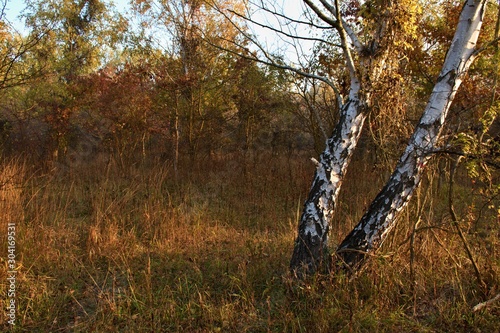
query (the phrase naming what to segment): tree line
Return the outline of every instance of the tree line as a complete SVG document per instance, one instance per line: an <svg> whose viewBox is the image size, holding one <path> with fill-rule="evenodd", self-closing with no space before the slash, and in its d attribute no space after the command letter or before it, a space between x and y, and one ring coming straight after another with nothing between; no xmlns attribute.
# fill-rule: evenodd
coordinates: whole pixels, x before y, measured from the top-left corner
<svg viewBox="0 0 500 333"><path fill-rule="evenodd" d="M150 154L166 154L178 163L179 155L194 158L199 154L212 154L221 150L247 149L257 146L274 146L273 137L294 125L292 121L280 121L288 118L296 99L290 95L289 78L285 72L265 67L210 46L201 35L201 31L224 46L224 39L245 43L244 36L207 3L178 1L170 2L134 2L128 14L120 12L109 3L102 1L27 1L22 16L27 29L22 34L14 30L2 13L2 71L1 75L3 147L5 151L19 151L25 149L38 154L41 159L53 159L66 163L82 148L79 139L83 136L94 146L106 147L121 156L127 154L146 155L154 145L159 150Z"/></svg>

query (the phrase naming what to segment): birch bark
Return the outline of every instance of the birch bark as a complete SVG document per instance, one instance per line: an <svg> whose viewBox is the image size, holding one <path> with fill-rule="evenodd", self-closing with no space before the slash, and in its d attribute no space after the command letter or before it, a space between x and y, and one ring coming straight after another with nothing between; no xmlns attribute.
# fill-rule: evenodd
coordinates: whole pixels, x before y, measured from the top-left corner
<svg viewBox="0 0 500 333"><path fill-rule="evenodd" d="M342 19L339 10L339 2L335 0L335 7L324 1L320 1L325 7L325 11L320 10L311 0L304 0L307 5L325 22L332 26L338 33L350 78L350 86L349 95L345 102L340 97L340 118L331 136L326 142L326 146L318 161L314 160L317 166L311 187L300 218L298 232L290 264L291 271L299 277L305 274L312 274L322 267L329 267L328 238L330 224L343 180L353 153L356 147L367 115L367 111L371 104L371 82L376 82L381 74L388 55L388 49L380 50L378 46L384 37L385 29L380 29L370 42L371 50L361 44L353 30ZM356 53L357 62L352 55L351 51Z"/></svg>
<svg viewBox="0 0 500 333"><path fill-rule="evenodd" d="M332 136L327 141L326 147L318 162L312 185L300 219L298 236L295 245L290 267L298 275L315 272L322 266L329 265L328 260L329 256L327 252L329 225L334 212L335 206L345 173L353 152L357 144L366 116L362 110L366 108L366 100L362 101L356 95L344 106L344 110Z"/></svg>
<svg viewBox="0 0 500 333"><path fill-rule="evenodd" d="M352 270L356 270L360 268L367 256L379 248L395 224L396 219L401 211L407 204L415 190L419 185L424 168L439 143L441 131L451 104L466 72L475 58L475 48L483 20L487 0L466 0L463 6L455 34L438 78L425 109L424 113L412 136L393 173L383 189L378 194L358 224L339 246L337 250L337 256L342 267Z"/></svg>

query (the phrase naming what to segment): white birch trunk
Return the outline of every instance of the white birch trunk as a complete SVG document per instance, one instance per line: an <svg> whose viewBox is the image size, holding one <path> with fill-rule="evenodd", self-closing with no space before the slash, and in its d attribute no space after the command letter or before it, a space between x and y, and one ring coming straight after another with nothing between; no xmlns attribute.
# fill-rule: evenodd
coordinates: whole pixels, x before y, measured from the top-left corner
<svg viewBox="0 0 500 333"><path fill-rule="evenodd" d="M400 159L394 172L385 186L376 197L359 223L338 247L337 254L343 268L358 269L364 261L366 256L379 248L392 228L399 213L406 205L420 182L424 167L437 147L444 122L456 92L460 85L463 77L475 57L475 48L482 23L486 0L467 0L463 6L456 32L442 68L423 115L413 134L407 147Z"/></svg>
<svg viewBox="0 0 500 333"><path fill-rule="evenodd" d="M320 161L315 161L317 165L312 185L300 219L298 236L295 245L290 266L294 273L301 276L303 272L311 273L315 272L324 264L329 265L324 260L330 258L327 254L328 235L330 223L346 170L358 141L366 116L366 103L358 98L359 85L353 89L349 100L343 107L340 120L336 127L332 136L327 140L325 149L320 157Z"/></svg>
<svg viewBox="0 0 500 333"><path fill-rule="evenodd" d="M350 75L350 89L348 99L340 108L340 119L334 130L332 135L326 142L325 150L321 155L319 161L315 161L317 165L311 188L303 209L299 224L298 236L296 240L289 269L299 278L304 274L311 274L323 267L328 269L330 256L328 252L328 233L340 190L346 171L359 140L362 128L366 118L367 110L371 104L371 87L370 82L376 82L381 75L389 50L378 50L378 41L384 37L380 34L373 37L373 49L371 54L363 54L365 49L360 43L352 30L341 22L340 12L330 9L331 12L336 12L336 19L331 21L326 20L339 34L346 62ZM309 1L304 1L321 17L321 11ZM350 44L354 46L353 50L357 53L358 67L355 63ZM338 0L334 3L338 8Z"/></svg>

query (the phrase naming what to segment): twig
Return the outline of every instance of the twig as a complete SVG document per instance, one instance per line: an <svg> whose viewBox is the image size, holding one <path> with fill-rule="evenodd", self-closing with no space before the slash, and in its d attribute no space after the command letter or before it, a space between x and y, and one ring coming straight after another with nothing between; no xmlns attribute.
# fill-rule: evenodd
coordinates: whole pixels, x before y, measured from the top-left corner
<svg viewBox="0 0 500 333"><path fill-rule="evenodd" d="M459 157L452 166L450 171L449 192L449 210L453 224L455 227L459 236L462 241L468 257L472 265L477 279L480 286L486 290L486 284L482 278L477 264L467 241L460 227L457 216L454 209L453 202L454 175L457 167L460 162L460 158Z"/></svg>
<svg viewBox="0 0 500 333"><path fill-rule="evenodd" d="M294 23L304 25L318 29L328 30L332 28L331 26L324 26L313 23L315 22L309 21L305 21L297 19L294 19L277 11L278 10L272 10L266 6L261 2L261 4L260 5L255 2L251 1L249 3L268 13L286 20L290 22L290 23Z"/></svg>
<svg viewBox="0 0 500 333"><path fill-rule="evenodd" d="M458 151L455 151L447 149L437 149L439 150L434 150L430 153L437 154L444 154L453 155L461 157L464 157L468 159L479 159L483 158L483 156L476 154L471 154ZM497 169L500 169L500 164L495 162L495 161L484 159L484 163L485 163L489 166L493 167Z"/></svg>
<svg viewBox="0 0 500 333"><path fill-rule="evenodd" d="M249 22L262 28L264 28L282 35L289 38L310 41L325 43L332 46L337 47L341 47L341 45L333 43L328 42L328 40L321 38L309 37L291 34L292 33L288 33L282 29L275 28L271 26L257 21L249 17L243 15L233 10L227 10L231 13L236 16Z"/></svg>
<svg viewBox="0 0 500 333"><path fill-rule="evenodd" d="M472 312L476 312L492 304L500 299L500 293L491 299L484 302L482 302L474 306L472 310L474 311Z"/></svg>

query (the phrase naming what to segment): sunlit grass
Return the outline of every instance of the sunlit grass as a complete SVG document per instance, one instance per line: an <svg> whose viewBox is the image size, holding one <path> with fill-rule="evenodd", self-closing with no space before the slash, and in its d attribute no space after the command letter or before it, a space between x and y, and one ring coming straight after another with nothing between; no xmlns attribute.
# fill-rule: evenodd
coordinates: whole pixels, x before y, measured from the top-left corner
<svg viewBox="0 0 500 333"><path fill-rule="evenodd" d="M492 225L492 232L485 241L471 232L469 237L490 290L488 295L482 294L460 242L447 219L446 207L431 178L417 195L382 250L354 280L342 275L312 277L302 282L290 280L288 266L296 231L296 222L309 187L314 165L304 156L285 157L262 154L250 160L229 156L194 165L184 162L178 180L168 163L131 164L126 169L112 162L85 166L79 170L37 172L18 160L4 162L0 173L2 185L1 196L2 231L8 221L17 221L17 299L18 305L15 331L24 332L324 332L426 332L472 331L495 332L498 328L500 307L496 305L477 313L472 313L471 307L499 289L500 255L497 250L499 226ZM336 214L332 232L332 241L337 243L356 222L377 190L375 184L384 182L377 172L355 160L345 184L341 205ZM420 228L412 242L409 237L418 218ZM5 289L5 273L0 271L2 293ZM6 250L6 237L1 237L0 246ZM463 202L462 213L466 214L468 202ZM470 190L464 186L463 194Z"/></svg>

